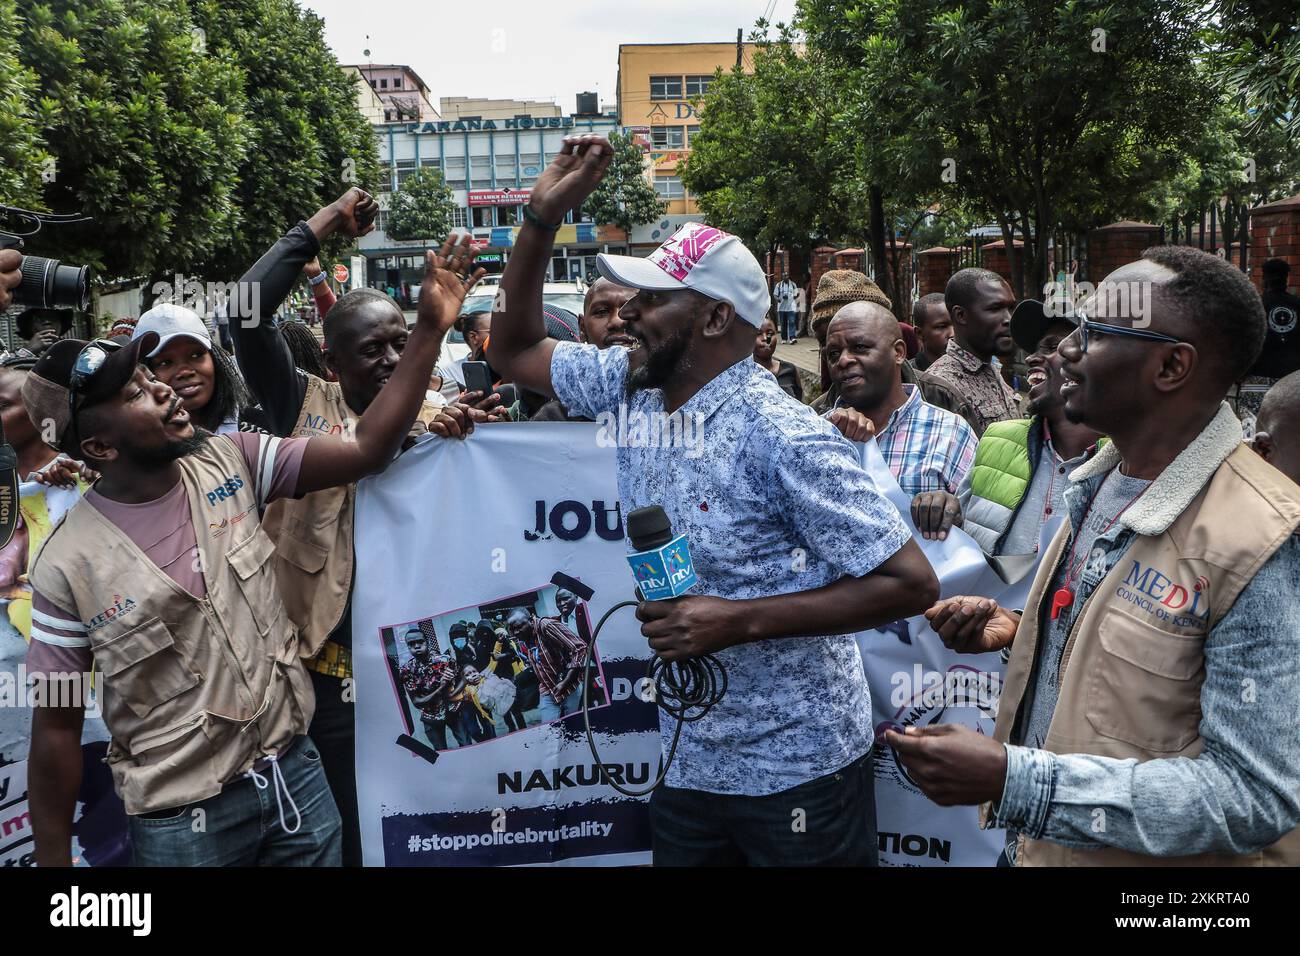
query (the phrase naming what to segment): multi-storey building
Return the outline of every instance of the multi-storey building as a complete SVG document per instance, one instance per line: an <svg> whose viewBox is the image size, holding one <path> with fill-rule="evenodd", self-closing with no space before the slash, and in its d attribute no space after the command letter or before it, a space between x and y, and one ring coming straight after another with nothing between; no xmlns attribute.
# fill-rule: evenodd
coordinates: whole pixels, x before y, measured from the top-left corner
<svg viewBox="0 0 1300 956"><path fill-rule="evenodd" d="M522 221L522 205L528 201L532 184L561 148L565 135L590 132L609 136L617 127L615 116L594 111L594 97L581 99L593 112L561 115L558 106L548 103L540 113L513 112L517 101L464 100L479 106L479 113L419 122L385 123L375 125L381 163L386 175L377 188L381 211L376 230L359 241L360 251L368 260L368 285L401 289L420 282L425 244L399 241L386 235L387 209L393 192L418 169L438 169L451 188L456 205L454 228L471 230L480 249L479 260L491 273L502 270ZM595 223L581 212L571 213L556 237L556 248L550 271L551 279L566 281L594 274L596 253L627 251L627 235L616 227ZM457 105L448 97L443 104Z"/></svg>

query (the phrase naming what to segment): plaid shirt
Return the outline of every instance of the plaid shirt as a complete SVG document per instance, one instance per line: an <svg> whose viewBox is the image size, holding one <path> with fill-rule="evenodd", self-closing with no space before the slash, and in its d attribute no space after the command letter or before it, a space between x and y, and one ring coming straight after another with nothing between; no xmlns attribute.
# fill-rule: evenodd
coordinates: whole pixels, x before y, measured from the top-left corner
<svg viewBox="0 0 1300 956"><path fill-rule="evenodd" d="M924 401L917 385L903 384L907 400L892 413L886 426L877 436L877 444L889 468L905 494L910 497L923 492L942 490L955 494L973 462L978 442L973 430L960 416Z"/></svg>
<svg viewBox="0 0 1300 956"><path fill-rule="evenodd" d="M521 640L529 655L541 689L559 703L579 684L582 663L586 648L585 643L557 618L534 618L530 621L530 633Z"/></svg>
<svg viewBox="0 0 1300 956"><path fill-rule="evenodd" d="M993 366L959 346L955 338L949 340L945 354L937 358L919 378L920 384L925 387L927 400L963 417L980 437L989 424L1000 421L1022 418L1020 396L1006 384Z"/></svg>

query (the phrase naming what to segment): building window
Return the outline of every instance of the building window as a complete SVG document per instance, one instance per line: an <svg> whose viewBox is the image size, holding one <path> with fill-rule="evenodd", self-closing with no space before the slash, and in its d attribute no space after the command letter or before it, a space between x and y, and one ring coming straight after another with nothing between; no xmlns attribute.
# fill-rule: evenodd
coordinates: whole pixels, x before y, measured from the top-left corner
<svg viewBox="0 0 1300 956"><path fill-rule="evenodd" d="M499 207L499 224L505 226L513 226L522 224L521 206L506 206L504 207Z"/></svg>
<svg viewBox="0 0 1300 956"><path fill-rule="evenodd" d="M383 89L387 89L388 85L388 80L385 78L380 78L380 87Z"/></svg>
<svg viewBox="0 0 1300 956"><path fill-rule="evenodd" d="M689 145L700 132L700 125L691 125L687 127L687 141Z"/></svg>
<svg viewBox="0 0 1300 956"><path fill-rule="evenodd" d="M384 112L384 122L391 122L391 111L386 109Z"/></svg>
<svg viewBox="0 0 1300 956"><path fill-rule="evenodd" d="M689 75L685 77L685 92L687 97L702 97L707 94L714 78L712 75Z"/></svg>
<svg viewBox="0 0 1300 956"><path fill-rule="evenodd" d="M415 172L416 164L415 159L404 159L397 160L395 164L397 173L397 183L399 187Z"/></svg>
<svg viewBox="0 0 1300 956"><path fill-rule="evenodd" d="M386 234L389 214L387 210L380 210L377 215L376 222L376 227L377 231Z"/></svg>
<svg viewBox="0 0 1300 956"><path fill-rule="evenodd" d="M682 76L650 76L650 100L664 100L681 99L683 89Z"/></svg>
<svg viewBox="0 0 1300 956"><path fill-rule="evenodd" d="M393 89L403 89L403 81L401 77L398 77L393 79Z"/></svg>
<svg viewBox="0 0 1300 956"><path fill-rule="evenodd" d="M654 183L656 192L660 199L667 200L681 199L685 198L685 192L680 177L673 175L656 175Z"/></svg>
<svg viewBox="0 0 1300 956"><path fill-rule="evenodd" d="M488 206L482 207L474 207L471 209L472 223L475 228L489 228L496 225L494 214L494 207Z"/></svg>
<svg viewBox="0 0 1300 956"><path fill-rule="evenodd" d="M453 229L463 229L468 227L468 214L466 209L458 207L453 212Z"/></svg>
<svg viewBox="0 0 1300 956"><path fill-rule="evenodd" d="M651 144L654 149L681 149L684 145L684 126L651 126Z"/></svg>
<svg viewBox="0 0 1300 956"><path fill-rule="evenodd" d="M435 157L436 158L424 158L420 161L422 166L428 167L441 168L441 160Z"/></svg>
<svg viewBox="0 0 1300 956"><path fill-rule="evenodd" d="M369 84L373 89L377 88L377 81L374 79L370 79Z"/></svg>

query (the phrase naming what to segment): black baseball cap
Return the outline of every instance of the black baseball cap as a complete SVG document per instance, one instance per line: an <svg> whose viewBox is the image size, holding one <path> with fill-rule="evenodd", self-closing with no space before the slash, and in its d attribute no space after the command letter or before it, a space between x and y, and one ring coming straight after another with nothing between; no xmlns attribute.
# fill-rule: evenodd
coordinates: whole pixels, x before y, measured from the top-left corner
<svg viewBox="0 0 1300 956"><path fill-rule="evenodd" d="M70 453L75 450L62 447L73 422L69 398L73 369L80 355L90 343L83 340L65 339L54 343L37 360L22 386L22 398L29 416L39 430L46 421L54 423L55 446ZM134 374L144 355L158 345L157 333L147 333L135 340L115 348L105 349L105 357L85 387L79 391L81 410L103 401L118 393Z"/></svg>
<svg viewBox="0 0 1300 956"><path fill-rule="evenodd" d="M1077 319L1072 315L1061 314L1054 310L1054 314L1049 314L1047 306L1041 300L1025 299L1016 306L1011 317L1010 326L1011 335L1017 346L1027 353L1032 353L1037 350L1039 341L1051 326L1058 323L1064 323L1072 327L1077 327Z"/></svg>

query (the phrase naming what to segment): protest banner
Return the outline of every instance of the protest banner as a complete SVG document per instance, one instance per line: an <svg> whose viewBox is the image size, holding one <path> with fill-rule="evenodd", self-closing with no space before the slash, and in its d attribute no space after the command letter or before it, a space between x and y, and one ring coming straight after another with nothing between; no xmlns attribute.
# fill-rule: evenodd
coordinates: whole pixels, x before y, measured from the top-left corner
<svg viewBox="0 0 1300 956"><path fill-rule="evenodd" d="M597 425L577 423L535 424L528 427L481 426L467 442L424 440L379 476L359 483L356 513L356 577L353 595L353 642L357 730L356 771L365 864L414 866L553 864L613 865L649 862L649 826L645 801L622 797L605 783L588 747L580 706L582 674L564 675L576 642L585 642L604 611L634 597L615 478L615 451L597 443ZM591 723L606 771L625 786L645 787L659 771L658 715L645 679L650 654L631 608L617 612L600 633L594 665L584 679L591 697ZM435 690L448 673L460 699L448 704Z"/></svg>
<svg viewBox="0 0 1300 956"><path fill-rule="evenodd" d="M879 859L882 865L959 866L993 866L1006 840L1004 830L980 830L977 807L939 807L924 796L882 738L886 730L953 722L992 735L1004 669L1001 653L958 654L947 649L922 615L857 635L871 693L876 743L874 762ZM941 596L974 595L992 597L1005 607L1022 608L1038 562L1024 562L1023 575L1012 584L1005 583L990 566L976 541L956 527L944 541L922 539L910 518L910 502L890 472L874 440L861 446L863 464L880 491L897 506L940 580ZM1063 520L1057 515L1045 525L1040 540L1040 554Z"/></svg>

